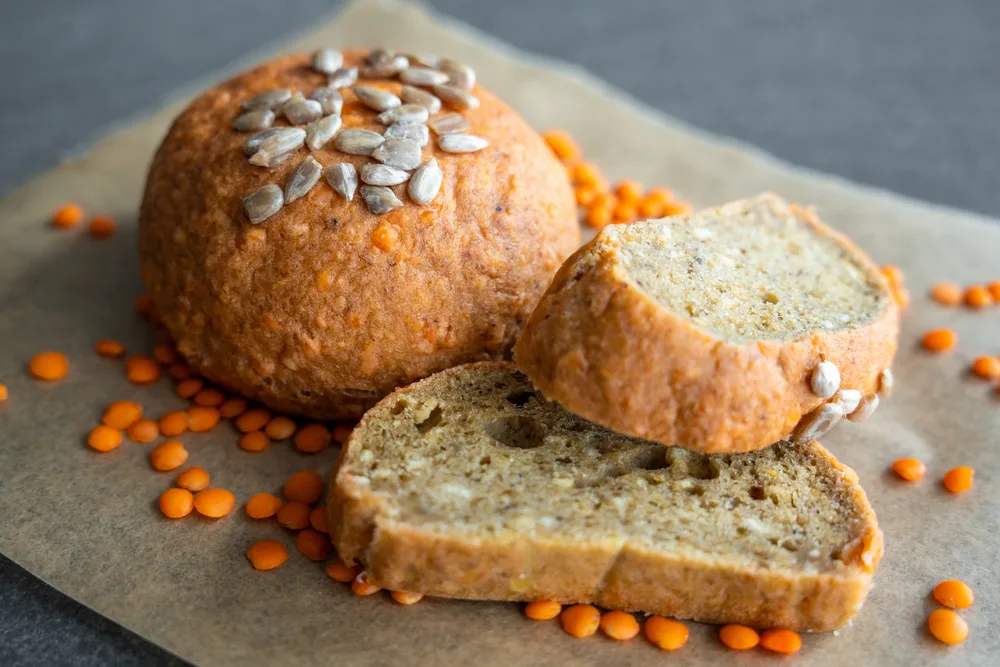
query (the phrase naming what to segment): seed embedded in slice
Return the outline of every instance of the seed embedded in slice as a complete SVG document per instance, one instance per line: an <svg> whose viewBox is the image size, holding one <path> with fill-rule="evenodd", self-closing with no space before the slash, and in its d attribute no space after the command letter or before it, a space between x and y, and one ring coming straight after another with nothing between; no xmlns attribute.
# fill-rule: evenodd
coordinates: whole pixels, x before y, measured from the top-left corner
<svg viewBox="0 0 1000 667"><path fill-rule="evenodd" d="M400 106L402 102L399 97L387 91L370 86L355 86L352 90L360 101L368 107L380 112Z"/></svg>
<svg viewBox="0 0 1000 667"><path fill-rule="evenodd" d="M402 85L401 97L404 102L423 106L432 114L440 111L442 104L440 99L428 92L410 85Z"/></svg>
<svg viewBox="0 0 1000 667"><path fill-rule="evenodd" d="M248 111L259 109L269 109L273 110L279 107L286 101L291 98L292 94L290 90L282 88L277 88L262 92L244 101L241 105L241 109Z"/></svg>
<svg viewBox="0 0 1000 667"><path fill-rule="evenodd" d="M277 213L283 205L283 194L281 188L274 184L269 184L260 188L245 198L242 203L244 213L252 224L257 224L262 222Z"/></svg>
<svg viewBox="0 0 1000 667"><path fill-rule="evenodd" d="M399 55L392 57L388 62L372 65L372 64L365 66L360 69L360 76L363 78L390 78L395 76L406 70L409 66L409 61L404 55Z"/></svg>
<svg viewBox="0 0 1000 667"><path fill-rule="evenodd" d="M797 444L803 444L820 438L827 434L844 416L843 407L834 403L825 403L801 419L790 439Z"/></svg>
<svg viewBox="0 0 1000 667"><path fill-rule="evenodd" d="M376 215L381 215L402 207L402 203L388 187L379 186L363 185L360 189L360 193L366 204L369 211Z"/></svg>
<svg viewBox="0 0 1000 667"><path fill-rule="evenodd" d="M326 180L333 190L342 196L348 201L352 201L358 185L358 178L356 170L353 164L349 163L337 163L328 166L323 170L323 174Z"/></svg>
<svg viewBox="0 0 1000 667"><path fill-rule="evenodd" d="M442 185L443 175L435 157L431 158L417 169L410 178L408 185L408 193L411 200L420 205L427 205L436 197Z"/></svg>
<svg viewBox="0 0 1000 667"><path fill-rule="evenodd" d="M323 115L322 106L319 101L313 100L296 100L286 104L281 108L288 121L295 125L299 125L308 123L318 119Z"/></svg>
<svg viewBox="0 0 1000 667"><path fill-rule="evenodd" d="M352 86L357 82L359 72L357 67L350 67L348 68L341 68L329 75L328 80L328 86L332 88L343 88Z"/></svg>
<svg viewBox="0 0 1000 667"><path fill-rule="evenodd" d="M360 174L361 181L369 185L380 186L391 186L398 185L406 181L410 178L410 174L406 171L398 169L382 164L370 163L362 166Z"/></svg>
<svg viewBox="0 0 1000 667"><path fill-rule="evenodd" d="M871 417L879 406L880 400L878 394L873 393L863 397L854 411L847 415L848 419L853 422L861 422L866 420Z"/></svg>
<svg viewBox="0 0 1000 667"><path fill-rule="evenodd" d="M399 74L399 79L404 83L416 86L429 86L447 83L449 79L449 75L445 72L434 69L423 67L410 67Z"/></svg>
<svg viewBox="0 0 1000 667"><path fill-rule="evenodd" d="M317 71L326 74L332 74L342 67L343 63L343 56L341 52L335 49L329 48L324 48L315 52L312 57L312 67Z"/></svg>
<svg viewBox="0 0 1000 667"><path fill-rule="evenodd" d="M378 115L378 121L385 125L390 125L394 123L413 124L421 124L427 121L429 114L427 109L423 106L416 104L402 104L402 105L386 111Z"/></svg>
<svg viewBox="0 0 1000 667"><path fill-rule="evenodd" d="M309 98L320 103L322 115L340 114L343 106L343 97L335 87L329 86L322 86L315 89Z"/></svg>
<svg viewBox="0 0 1000 667"><path fill-rule="evenodd" d="M375 132L369 130L357 129L346 129L337 134L334 140L334 145L336 149L344 153L355 155L370 156L386 140L384 136Z"/></svg>
<svg viewBox="0 0 1000 667"><path fill-rule="evenodd" d="M263 140L257 150L249 159L250 163L259 166L270 167L279 164L286 159L304 143L307 132L301 128L279 128L283 130Z"/></svg>
<svg viewBox="0 0 1000 667"><path fill-rule="evenodd" d="M408 139L413 141L422 147L427 145L429 141L429 131L426 125L418 124L411 124L397 123L389 126L382 135L387 139Z"/></svg>
<svg viewBox="0 0 1000 667"><path fill-rule="evenodd" d="M246 112L240 115L233 121L232 126L234 130L242 132L263 130L271 127L275 119L275 113L269 109L262 108Z"/></svg>
<svg viewBox="0 0 1000 667"><path fill-rule="evenodd" d="M476 80L476 73L471 67L451 58L442 58L438 64L438 69L448 75L448 84L457 88L464 90L470 90L475 86Z"/></svg>
<svg viewBox="0 0 1000 667"><path fill-rule="evenodd" d="M457 87L449 85L437 85L432 87L432 91L444 102L449 104L454 107L462 110L475 109L479 107L480 103L479 99L467 91Z"/></svg>
<svg viewBox="0 0 1000 667"><path fill-rule="evenodd" d="M447 134L438 138L438 147L442 150L448 153L468 153L478 151L488 146L489 142L485 139L474 135L464 134Z"/></svg>
<svg viewBox="0 0 1000 667"><path fill-rule="evenodd" d="M250 156L257 152L263 141L270 137L280 133L289 128L279 127L273 127L254 134L245 141L243 145L243 150L246 156Z"/></svg>
<svg viewBox="0 0 1000 667"><path fill-rule="evenodd" d="M342 120L340 115L329 115L308 124L306 128L306 144L310 150L316 151L319 150L329 142L340 127Z"/></svg>
<svg viewBox="0 0 1000 667"><path fill-rule="evenodd" d="M308 155L289 176L286 182L284 193L285 203L290 203L306 195L317 183L322 173L322 165L314 158Z"/></svg>
<svg viewBox="0 0 1000 667"><path fill-rule="evenodd" d="M421 157L421 148L416 142L406 139L386 139L370 156L388 166L409 171L419 166Z"/></svg>
<svg viewBox="0 0 1000 667"><path fill-rule="evenodd" d="M439 136L450 134L462 133L469 128L469 124L466 118L460 114L455 112L447 112L428 121L427 125Z"/></svg>

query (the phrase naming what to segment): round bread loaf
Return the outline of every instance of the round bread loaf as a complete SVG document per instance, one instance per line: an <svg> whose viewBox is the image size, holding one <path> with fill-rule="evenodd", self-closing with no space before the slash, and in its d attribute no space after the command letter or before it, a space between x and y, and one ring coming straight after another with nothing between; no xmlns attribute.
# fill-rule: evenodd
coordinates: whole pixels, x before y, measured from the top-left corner
<svg viewBox="0 0 1000 667"><path fill-rule="evenodd" d="M151 165L141 210L139 241L143 278L166 328L191 366L205 377L281 411L322 419L354 419L394 388L460 363L507 358L521 328L561 262L580 244L575 204L565 171L540 138L515 112L478 84L465 92L475 100L454 99L430 117L429 126L446 113L458 113L469 124L466 133L487 140L488 146L464 154L462 139L443 150L434 131L419 152L421 165L435 158L441 173L441 187L426 206L410 199L407 182L389 187L399 201L380 213L379 204L392 199L381 189L369 203L360 186L350 202L332 186L326 169L338 163L359 176L378 165L381 158L342 152L335 137L314 150L304 144L265 167L249 163L255 147L243 145L254 133L234 131L234 121L253 105L270 105L274 120L264 111L237 124L243 127L290 127L289 114L303 130L317 104L299 104L298 116L257 95L277 88L318 98L326 115L338 115L336 95L315 93L329 82L342 96L340 133L347 129L388 131L378 112L356 95L354 86L371 86L399 96L403 90L390 53L345 51L342 67L361 67L360 80L340 88L351 72L327 75L339 65L339 53L274 59L209 91L192 103L174 122ZM285 190L281 209L255 224L249 219L275 203L277 189ZM249 206L243 199L272 183ZM422 182L425 192L435 193L432 177ZM369 173L371 181L393 173ZM456 83L469 87L467 74ZM442 76L422 74L429 81Z"/></svg>

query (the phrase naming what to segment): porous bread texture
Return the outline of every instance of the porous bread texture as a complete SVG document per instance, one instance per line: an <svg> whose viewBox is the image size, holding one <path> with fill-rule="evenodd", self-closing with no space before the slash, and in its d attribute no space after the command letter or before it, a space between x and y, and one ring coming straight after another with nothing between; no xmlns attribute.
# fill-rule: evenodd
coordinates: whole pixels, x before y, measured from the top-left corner
<svg viewBox="0 0 1000 667"><path fill-rule="evenodd" d="M444 178L440 192L427 207L410 202L405 184L391 188L405 206L382 216L371 215L358 192L348 203L322 179L308 193L259 225L250 224L241 209L243 198L268 183L284 187L290 173L309 155L325 166L349 162L358 169L374 160L337 151L332 140L318 152L300 148L290 160L271 169L250 164L241 146L250 135L230 129L243 101L278 86L309 94L328 79L310 67L308 54L274 59L210 90L192 103L174 122L151 165L138 225L143 279L179 351L199 374L280 411L321 419L354 419L394 388L459 363L507 358L522 326L562 261L580 244L576 207L565 170L534 130L502 101L478 84L472 92L482 102L477 109L463 111L472 132L491 142L486 149L462 155L441 152L433 133L421 161L436 157ZM375 112L359 103L351 91L344 88L343 127L385 131ZM357 82L400 93L398 79L362 79ZM359 66L365 51L345 50L345 66Z"/></svg>
<svg viewBox="0 0 1000 667"><path fill-rule="evenodd" d="M821 631L843 625L862 605L882 550L881 532L856 476L819 445L782 443L745 455L709 455L617 434L578 417L543 397L512 364L483 363L450 369L394 393L366 414L342 450L329 495L330 533L342 559L362 562L371 581L385 588L448 597L507 600L553 599L565 603L592 602L606 608L648 612L702 621Z"/></svg>
<svg viewBox="0 0 1000 667"><path fill-rule="evenodd" d="M826 401L811 390L810 378L819 361L828 360L839 368L842 388L870 394L878 390L881 370L891 367L898 339L898 309L877 266L849 240L822 224L810 211L788 204L770 193L691 215L608 227L566 261L530 318L515 348L515 363L545 395L575 413L619 432L707 452L748 452L787 438L802 418Z"/></svg>

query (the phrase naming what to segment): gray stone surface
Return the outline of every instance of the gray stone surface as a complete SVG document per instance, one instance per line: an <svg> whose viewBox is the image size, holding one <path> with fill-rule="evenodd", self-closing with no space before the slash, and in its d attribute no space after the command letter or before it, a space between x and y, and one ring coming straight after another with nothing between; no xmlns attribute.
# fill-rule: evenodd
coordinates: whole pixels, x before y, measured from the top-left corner
<svg viewBox="0 0 1000 667"><path fill-rule="evenodd" d="M1000 216L1000 4L994 0L838 0L689 0L588 0L431 0L434 6L518 47L580 64L639 100L704 129L753 143L786 160L931 201ZM0 121L4 144L0 170L0 196L108 130L113 124L159 106L176 93L233 62L331 15L335 8L329 0L173 0L166 2L44 0L0 3ZM134 665L179 664L175 659L44 585L0 556L0 665Z"/></svg>

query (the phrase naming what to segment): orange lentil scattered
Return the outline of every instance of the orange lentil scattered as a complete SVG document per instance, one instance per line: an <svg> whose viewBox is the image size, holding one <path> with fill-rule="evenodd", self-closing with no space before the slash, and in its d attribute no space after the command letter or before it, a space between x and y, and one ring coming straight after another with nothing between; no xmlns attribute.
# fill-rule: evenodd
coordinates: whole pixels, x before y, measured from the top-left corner
<svg viewBox="0 0 1000 667"><path fill-rule="evenodd" d="M528 603L524 609L525 616L533 620L550 620L559 616L562 610L562 604L552 600L536 600Z"/></svg>
<svg viewBox="0 0 1000 667"><path fill-rule="evenodd" d="M325 570L328 576L336 581L344 583L353 582L355 578L361 571L361 565L356 565L348 566L338 558L333 558L326 563Z"/></svg>
<svg viewBox="0 0 1000 667"><path fill-rule="evenodd" d="M347 441L354 429L354 424L337 424L332 431L332 439L339 444L342 444Z"/></svg>
<svg viewBox="0 0 1000 667"><path fill-rule="evenodd" d="M196 405L188 409L188 419L189 429L193 432L204 432L210 430L216 426L221 418L218 408Z"/></svg>
<svg viewBox="0 0 1000 667"><path fill-rule="evenodd" d="M616 194L620 200L636 205L643 198L644 194L642 185L638 181L632 180L623 180L618 183L615 189Z"/></svg>
<svg viewBox="0 0 1000 667"><path fill-rule="evenodd" d="M163 415L158 422L160 434L166 437L173 437L184 433L188 428L188 414L184 411L173 411Z"/></svg>
<svg viewBox="0 0 1000 667"><path fill-rule="evenodd" d="M601 229L610 224L613 219L613 209L609 206L599 205L595 205L588 209L585 219L585 223L590 227L597 229Z"/></svg>
<svg viewBox="0 0 1000 667"><path fill-rule="evenodd" d="M93 449L100 452L107 452L117 448L123 441L122 431L103 424L93 428L88 437L87 444Z"/></svg>
<svg viewBox="0 0 1000 667"><path fill-rule="evenodd" d="M666 208L666 204L651 195L647 195L638 205L637 212L641 217L648 218L659 218L664 215Z"/></svg>
<svg viewBox="0 0 1000 667"><path fill-rule="evenodd" d="M896 287L891 290L893 298L900 310L905 310L909 305L911 301L910 292L905 287Z"/></svg>
<svg viewBox="0 0 1000 667"><path fill-rule="evenodd" d="M913 458L902 458L893 462L892 469L897 476L906 481L916 481L922 479L926 473L926 465L920 460Z"/></svg>
<svg viewBox="0 0 1000 667"><path fill-rule="evenodd" d="M102 418L102 423L115 429L124 430L141 419L143 412L143 407L134 401L115 401L109 405L105 411Z"/></svg>
<svg viewBox="0 0 1000 667"><path fill-rule="evenodd" d="M193 377L193 371L185 364L181 363L177 363L170 366L167 373L175 380L179 381Z"/></svg>
<svg viewBox="0 0 1000 667"><path fill-rule="evenodd" d="M294 446L300 451L304 453L316 453L326 449L329 445L332 437L330 432L323 424L314 423L305 426L298 430L294 437Z"/></svg>
<svg viewBox="0 0 1000 667"><path fill-rule="evenodd" d="M182 488L170 488L163 492L159 498L159 506L163 514L167 517L173 519L181 518L191 513L194 505L194 497L190 490Z"/></svg>
<svg viewBox="0 0 1000 667"><path fill-rule="evenodd" d="M946 489L953 493L959 493L967 491L972 488L974 471L973 468L966 466L960 466L947 471L943 479L943 484Z"/></svg>
<svg viewBox="0 0 1000 667"><path fill-rule="evenodd" d="M125 351L126 351L124 345L116 341L110 339L106 339L98 342L95 346L96 353L100 356L110 358L118 358L124 355Z"/></svg>
<svg viewBox="0 0 1000 667"><path fill-rule="evenodd" d="M309 518L310 527L322 533L329 533L328 517L325 506L319 506L311 511Z"/></svg>
<svg viewBox="0 0 1000 667"><path fill-rule="evenodd" d="M242 435L239 440L239 447L244 450L250 452L259 452L263 451L269 447L271 442L265 433L261 431L252 431Z"/></svg>
<svg viewBox="0 0 1000 667"><path fill-rule="evenodd" d="M301 530L309 526L309 520L311 511L308 505L304 503L296 501L292 501L283 504L276 514L278 522L284 527L293 530Z"/></svg>
<svg viewBox="0 0 1000 667"><path fill-rule="evenodd" d="M82 222L84 215L82 207L76 204L68 203L59 207L54 213L52 219L53 226L64 229L75 227Z"/></svg>
<svg viewBox="0 0 1000 667"><path fill-rule="evenodd" d="M265 430L266 434L274 440L284 440L293 436L296 429L296 424L292 419L282 416L278 416L271 419L267 424Z"/></svg>
<svg viewBox="0 0 1000 667"><path fill-rule="evenodd" d="M187 469L178 475L176 482L177 486L192 492L200 491L208 487L210 483L210 477L207 471L200 467L192 467Z"/></svg>
<svg viewBox="0 0 1000 667"><path fill-rule="evenodd" d="M959 580L946 580L938 584L933 590L933 596L935 600L946 607L964 609L970 607L974 602L974 594L971 588L966 584Z"/></svg>
<svg viewBox="0 0 1000 667"><path fill-rule="evenodd" d="M968 637L968 624L957 613L949 609L938 609L931 613L928 620L928 630L934 637L943 643L951 645L962 643Z"/></svg>
<svg viewBox="0 0 1000 667"><path fill-rule="evenodd" d="M194 496L194 509L204 516L211 518L221 518L230 512L234 506L235 502L235 497L230 491L219 488L211 488L200 491Z"/></svg>
<svg viewBox="0 0 1000 667"><path fill-rule="evenodd" d="M245 554L253 566L256 570L264 571L276 568L287 561L288 555L286 547L278 541L266 539L258 541L251 545Z"/></svg>
<svg viewBox="0 0 1000 667"><path fill-rule="evenodd" d="M601 629L608 637L618 640L629 640L636 636L640 630L640 626L633 615L622 611L608 611L601 616L599 625Z"/></svg>
<svg viewBox="0 0 1000 667"><path fill-rule="evenodd" d="M169 366L177 362L178 358L178 355L175 349L169 345L162 344L155 347L154 350L153 357L161 364L165 366Z"/></svg>
<svg viewBox="0 0 1000 667"><path fill-rule="evenodd" d="M674 199L674 193L669 188L663 187L650 188L646 198L652 200L658 201L662 204L666 204Z"/></svg>
<svg viewBox="0 0 1000 667"><path fill-rule="evenodd" d="M564 609L559 617L564 631L574 637L581 638L593 635L600 625L601 615L597 608L588 604L577 604Z"/></svg>
<svg viewBox="0 0 1000 667"><path fill-rule="evenodd" d="M238 430L245 433L262 430L271 419L271 414L266 410L262 408L252 408L240 414L234 423Z"/></svg>
<svg viewBox="0 0 1000 667"><path fill-rule="evenodd" d="M665 206L665 216L675 216L687 214L692 212L692 207L688 204L684 202L676 202L672 201L667 203Z"/></svg>
<svg viewBox="0 0 1000 667"><path fill-rule="evenodd" d="M942 282L933 285L930 291L931 298L942 305L951 306L959 304L962 299L962 293L961 289L957 284L948 282Z"/></svg>
<svg viewBox="0 0 1000 667"><path fill-rule="evenodd" d="M37 379L48 381L54 381L62 379L67 375L69 366L67 357L63 354L58 352L42 352L32 358L29 364L29 371Z"/></svg>
<svg viewBox="0 0 1000 667"><path fill-rule="evenodd" d="M975 359L972 363L971 369L974 374L983 379L995 379L1000 378L1000 359L988 356L982 356Z"/></svg>
<svg viewBox="0 0 1000 667"><path fill-rule="evenodd" d="M128 427L127 432L130 439L134 442L141 444L146 444L155 440L159 435L159 429L156 421L148 419L141 419Z"/></svg>
<svg viewBox="0 0 1000 667"><path fill-rule="evenodd" d="M584 186L576 189L575 194L576 202L579 207L585 208L591 205L598 195L598 190L593 186Z"/></svg>
<svg viewBox="0 0 1000 667"><path fill-rule="evenodd" d="M220 390L215 388L207 388L200 391L193 397L193 401L196 405L206 407L218 407L225 401L226 397L224 393Z"/></svg>
<svg viewBox="0 0 1000 667"><path fill-rule="evenodd" d="M169 471L174 470L182 465L187 461L189 454L180 441L167 441L157 446L150 451L150 461L153 468L159 471Z"/></svg>
<svg viewBox="0 0 1000 667"><path fill-rule="evenodd" d="M297 550L311 560L316 561L323 561L330 557L333 549L329 536L314 529L310 528L306 528L298 532L296 539Z"/></svg>
<svg viewBox="0 0 1000 667"><path fill-rule="evenodd" d="M645 635L650 642L662 649L671 651L681 648L689 638L689 630L687 626L677 621L657 616L651 616L645 620L644 631Z"/></svg>
<svg viewBox="0 0 1000 667"><path fill-rule="evenodd" d="M8 401L9 396L9 392L7 386L1 383L0 384L0 402Z"/></svg>
<svg viewBox="0 0 1000 667"><path fill-rule="evenodd" d="M177 385L175 389L177 396L186 399L191 398L201 391L203 386L203 381L198 378L187 378L180 381Z"/></svg>
<svg viewBox="0 0 1000 667"><path fill-rule="evenodd" d="M139 384L146 384L154 382L160 377L161 371L160 367L152 357L138 355L130 357L126 362L126 373L129 380L134 383Z"/></svg>
<svg viewBox="0 0 1000 667"><path fill-rule="evenodd" d="M637 212L635 204L631 202L623 200L616 205L612 212L613 219L618 222L628 222L634 220Z"/></svg>
<svg viewBox="0 0 1000 667"><path fill-rule="evenodd" d="M963 300L966 305L978 309L993 305L994 301L989 291L983 286L977 285L968 287L963 294Z"/></svg>
<svg viewBox="0 0 1000 667"><path fill-rule="evenodd" d="M116 222L110 216L96 216L90 220L89 229L91 236L97 239L105 239L113 236L116 230Z"/></svg>
<svg viewBox="0 0 1000 667"><path fill-rule="evenodd" d="M579 186L598 186L602 180L602 175L598 168L591 162L580 162L572 167L570 171L570 176L573 182Z"/></svg>
<svg viewBox="0 0 1000 667"><path fill-rule="evenodd" d="M249 517L256 519L263 519L273 517L281 508L283 503L279 497L266 493L259 493L252 496L246 503L246 512Z"/></svg>
<svg viewBox="0 0 1000 667"><path fill-rule="evenodd" d="M378 592L382 589L369 582L364 573L361 573L356 576L352 582L352 591L359 596L369 596Z"/></svg>
<svg viewBox="0 0 1000 667"><path fill-rule="evenodd" d="M880 268L880 271L892 288L901 287L904 283L905 278L903 272L898 266L892 265L885 265Z"/></svg>
<svg viewBox="0 0 1000 667"><path fill-rule="evenodd" d="M1000 281L992 281L987 287L988 291L995 302L1000 302Z"/></svg>
<svg viewBox="0 0 1000 667"><path fill-rule="evenodd" d="M954 347L957 341L957 335L953 330L945 328L928 331L923 337L923 346L930 351L939 352L946 351Z"/></svg>
<svg viewBox="0 0 1000 667"><path fill-rule="evenodd" d="M719 634L720 639L724 645L733 650L746 650L754 647L758 645L760 638L756 631L748 627L740 625L726 625L721 628Z"/></svg>
<svg viewBox="0 0 1000 667"><path fill-rule="evenodd" d="M760 634L759 643L762 648L772 652L784 654L792 654L798 652L801 648L801 638L796 632L786 629L772 629L764 631Z"/></svg>
<svg viewBox="0 0 1000 667"><path fill-rule="evenodd" d="M402 591L391 591L390 596L398 603L404 605L411 605L420 601L424 596L425 594Z"/></svg>
<svg viewBox="0 0 1000 667"><path fill-rule="evenodd" d="M567 132L559 130L552 130L544 133L543 137L550 150L561 160L565 162L574 160L578 158L580 154L580 150L571 136Z"/></svg>
<svg viewBox="0 0 1000 667"><path fill-rule="evenodd" d="M231 397L225 401L219 407L221 417L225 419L233 419L244 413L248 406L248 401L240 397Z"/></svg>
<svg viewBox="0 0 1000 667"><path fill-rule="evenodd" d="M286 481L283 490L285 498L290 501L299 502L310 504L318 500L322 493L323 483L321 476L314 471L308 470L295 473Z"/></svg>

